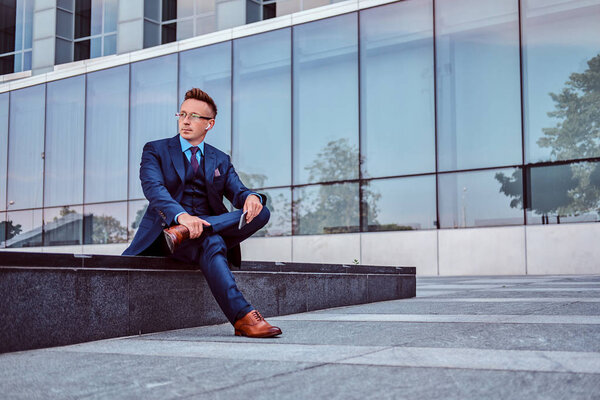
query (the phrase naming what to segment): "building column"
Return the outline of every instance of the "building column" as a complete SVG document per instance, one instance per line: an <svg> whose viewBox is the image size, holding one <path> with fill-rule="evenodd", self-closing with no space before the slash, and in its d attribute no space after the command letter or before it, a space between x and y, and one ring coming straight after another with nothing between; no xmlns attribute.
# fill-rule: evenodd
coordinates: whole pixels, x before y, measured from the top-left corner
<svg viewBox="0 0 600 400"><path fill-rule="evenodd" d="M117 54L126 53L144 48L144 0L128 0L126 1L119 1L118 12L117 41Z"/></svg>
<svg viewBox="0 0 600 400"><path fill-rule="evenodd" d="M53 71L55 59L56 14L56 0L34 0L33 24L32 35L32 74L38 74Z"/></svg>

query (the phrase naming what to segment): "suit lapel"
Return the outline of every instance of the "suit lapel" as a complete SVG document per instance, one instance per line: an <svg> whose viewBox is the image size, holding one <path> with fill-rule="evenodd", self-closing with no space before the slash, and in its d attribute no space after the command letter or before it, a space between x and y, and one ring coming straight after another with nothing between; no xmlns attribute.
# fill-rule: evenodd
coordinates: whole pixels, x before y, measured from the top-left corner
<svg viewBox="0 0 600 400"><path fill-rule="evenodd" d="M181 180L181 182L185 182L185 167L183 161L181 148L181 144L179 139L179 135L177 135L169 140L169 153L174 167L177 173Z"/></svg>
<svg viewBox="0 0 600 400"><path fill-rule="evenodd" d="M204 147L205 151L205 155L206 157L204 165L204 173L208 188L211 187L214 179L214 172L216 168L216 155L214 149L209 145L205 143Z"/></svg>

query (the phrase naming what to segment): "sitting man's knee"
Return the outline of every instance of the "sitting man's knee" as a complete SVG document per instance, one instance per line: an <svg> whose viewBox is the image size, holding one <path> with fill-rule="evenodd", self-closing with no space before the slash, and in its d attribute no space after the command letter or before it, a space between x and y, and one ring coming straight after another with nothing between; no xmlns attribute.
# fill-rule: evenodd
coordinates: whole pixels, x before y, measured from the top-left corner
<svg viewBox="0 0 600 400"><path fill-rule="evenodd" d="M264 205L261 211L255 218L260 225L261 227L267 224L270 218L270 210L265 206Z"/></svg>

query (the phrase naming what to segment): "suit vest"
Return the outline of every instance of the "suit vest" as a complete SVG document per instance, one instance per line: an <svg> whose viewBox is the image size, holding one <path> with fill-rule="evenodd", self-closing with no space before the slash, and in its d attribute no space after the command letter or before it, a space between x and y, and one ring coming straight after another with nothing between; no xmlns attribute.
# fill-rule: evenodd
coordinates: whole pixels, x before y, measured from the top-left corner
<svg viewBox="0 0 600 400"><path fill-rule="evenodd" d="M204 162L198 169L196 173L194 173L190 163L182 152L185 168L185 178L183 196L180 203L183 207L190 215L199 216L205 216L212 215L211 209L208 200L205 177L203 169Z"/></svg>

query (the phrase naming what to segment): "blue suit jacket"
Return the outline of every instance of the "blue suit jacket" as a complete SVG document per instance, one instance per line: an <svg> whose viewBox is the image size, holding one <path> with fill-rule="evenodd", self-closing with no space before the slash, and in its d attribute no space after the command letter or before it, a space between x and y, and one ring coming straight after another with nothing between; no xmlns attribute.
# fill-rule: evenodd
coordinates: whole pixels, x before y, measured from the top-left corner
<svg viewBox="0 0 600 400"><path fill-rule="evenodd" d="M149 203L147 210L140 223L139 228L130 246L124 251L123 255L138 255L152 244L162 232L163 229L175 223L174 219L177 214L187 211L180 204L184 193L185 170L179 135L170 138L149 142L144 146L140 170L140 176L143 192ZM242 184L227 154L210 145L205 143L205 170L208 201L213 215L220 215L228 212L222 201L223 195L238 209L242 208L248 195L254 193ZM228 258L235 265L239 265L241 260L239 246L228 251ZM261 200L264 206L266 198L261 194ZM215 176L215 170L219 171L220 176Z"/></svg>

